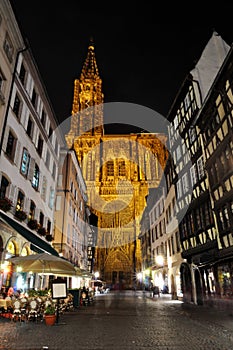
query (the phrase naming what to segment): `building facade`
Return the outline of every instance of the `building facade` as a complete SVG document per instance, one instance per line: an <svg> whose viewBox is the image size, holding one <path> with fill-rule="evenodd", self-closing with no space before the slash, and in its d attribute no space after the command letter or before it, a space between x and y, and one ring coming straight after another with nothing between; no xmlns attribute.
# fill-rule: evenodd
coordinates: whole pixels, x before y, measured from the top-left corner
<svg viewBox="0 0 233 350"><path fill-rule="evenodd" d="M213 210L217 235L217 240L218 250L214 261L205 266L206 286L206 290L210 298L214 296L225 298L232 298L233 294L233 196L233 99L232 86L233 82L232 78L233 70L233 53L231 48L220 70L215 79L207 97L198 115L198 121L201 131L202 136L205 160L205 167L208 177L211 202L211 206Z"/></svg>
<svg viewBox="0 0 233 350"><path fill-rule="evenodd" d="M184 301L202 304L206 299L208 294L214 291L213 280L213 275L209 275L206 267L213 263L216 259L218 252L218 236L214 219L208 178L205 168L205 156L200 129L201 118L198 117L203 104L211 88L213 82L220 69L229 50L229 46L224 41L215 31L204 49L200 58L193 70L188 74L181 87L168 114L168 120L170 121L169 132L169 138L171 154L174 161L175 171L174 183L176 192L177 210L176 216L178 221L181 247L182 248L181 255L185 261L181 264L180 270L181 278L181 285Z"/></svg>
<svg viewBox="0 0 233 350"><path fill-rule="evenodd" d="M2 129L4 124L5 116L9 107L9 97L12 87L12 80L18 60L19 54L24 48L24 43L13 12L8 0L2 0L0 6L0 71L0 134L2 137Z"/></svg>
<svg viewBox="0 0 233 350"><path fill-rule="evenodd" d="M52 246L54 231L53 223L54 213L54 204L61 139L56 118L41 77L29 46L24 45L22 50L15 46L12 52L12 61L15 65L12 77L12 84L8 100L2 128L2 134L0 164L0 234L1 286L5 288L12 284L19 288L25 289L36 287L39 283L38 276L31 275L29 279L24 275L12 275L12 268L6 259L15 255L26 255L35 252L47 252L51 254L58 255L57 251ZM11 18L11 28L17 28L17 33L12 33L12 38L17 36L20 31L14 18ZM20 44L24 44L23 37ZM16 39L12 39L13 44Z"/></svg>
<svg viewBox="0 0 233 350"><path fill-rule="evenodd" d="M76 154L74 150L61 149L59 163L58 178L56 192L56 204L54 216L54 234L53 247L60 253L58 254L68 260L81 269L91 272L88 265L88 256L89 236L92 236L92 231L89 218L90 213L87 207L87 192L86 187L77 158ZM70 282L70 287L78 287L74 286L75 280L73 278L73 284L71 279ZM79 282L78 288L81 282L77 281L75 282Z"/></svg>

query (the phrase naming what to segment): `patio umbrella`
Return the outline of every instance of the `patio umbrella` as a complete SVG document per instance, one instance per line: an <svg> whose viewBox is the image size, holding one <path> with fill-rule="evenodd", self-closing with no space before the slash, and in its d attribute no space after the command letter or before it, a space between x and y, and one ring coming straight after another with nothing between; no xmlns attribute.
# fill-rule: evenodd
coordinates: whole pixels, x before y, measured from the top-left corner
<svg viewBox="0 0 233 350"><path fill-rule="evenodd" d="M35 254L24 256L12 257L7 260L15 265L16 265L21 267L23 272L29 272L46 274L50 274L67 276L71 275L73 276L77 275L77 268L74 267L72 263L60 257L48 254L49 253L43 253L39 254Z"/></svg>

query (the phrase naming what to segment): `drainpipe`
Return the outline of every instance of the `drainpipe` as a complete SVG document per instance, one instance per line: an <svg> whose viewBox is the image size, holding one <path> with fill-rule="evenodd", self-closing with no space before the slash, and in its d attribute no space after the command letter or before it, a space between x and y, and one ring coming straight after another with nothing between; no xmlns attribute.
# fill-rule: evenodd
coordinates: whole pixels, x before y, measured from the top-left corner
<svg viewBox="0 0 233 350"><path fill-rule="evenodd" d="M5 116L3 125L1 138L0 143L0 156L1 154L2 148L4 136L6 128L8 116L10 105L13 89L14 84L16 75L17 67L18 62L20 54L28 49L28 45L27 45L22 49L21 49L17 52L16 59L14 67L14 71L13 71L11 84L9 96L7 104Z"/></svg>

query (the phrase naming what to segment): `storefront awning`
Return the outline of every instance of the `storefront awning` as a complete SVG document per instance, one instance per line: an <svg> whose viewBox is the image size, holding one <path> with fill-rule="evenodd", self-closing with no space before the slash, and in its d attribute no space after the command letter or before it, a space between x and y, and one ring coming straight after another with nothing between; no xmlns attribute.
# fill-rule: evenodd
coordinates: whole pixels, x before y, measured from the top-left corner
<svg viewBox="0 0 233 350"><path fill-rule="evenodd" d="M22 236L31 243L31 249L37 252L44 252L57 256L59 256L58 252L48 243L34 234L34 232L29 229L28 229L12 218L11 218L7 215L1 211L0 212L0 216L1 220L7 224Z"/></svg>

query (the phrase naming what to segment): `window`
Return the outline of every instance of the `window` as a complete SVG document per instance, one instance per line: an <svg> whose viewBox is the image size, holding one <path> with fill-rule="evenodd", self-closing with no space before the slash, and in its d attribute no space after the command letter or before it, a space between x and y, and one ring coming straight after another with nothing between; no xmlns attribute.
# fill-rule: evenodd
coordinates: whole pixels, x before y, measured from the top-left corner
<svg viewBox="0 0 233 350"><path fill-rule="evenodd" d="M26 132L28 136L32 139L33 133L33 122L30 116L28 120Z"/></svg>
<svg viewBox="0 0 233 350"><path fill-rule="evenodd" d="M51 232L51 222L49 219L47 222L47 233L50 234Z"/></svg>
<svg viewBox="0 0 233 350"><path fill-rule="evenodd" d="M107 164L107 176L114 176L114 163L111 159L111 161L108 161Z"/></svg>
<svg viewBox="0 0 233 350"><path fill-rule="evenodd" d="M8 157L12 160L14 159L15 150L16 146L16 141L17 141L15 137L14 136L10 130L8 137L6 148L6 153Z"/></svg>
<svg viewBox="0 0 233 350"><path fill-rule="evenodd" d="M8 34L7 32L6 34L3 46L5 52L7 57L10 62L11 64L13 60L13 58L14 51L12 43Z"/></svg>
<svg viewBox="0 0 233 350"><path fill-rule="evenodd" d="M50 154L49 150L47 150L46 159L46 163L45 163L47 168L49 169L50 163Z"/></svg>
<svg viewBox="0 0 233 350"><path fill-rule="evenodd" d="M33 89L31 101L34 107L36 108L37 97L37 93L36 93L35 89Z"/></svg>
<svg viewBox="0 0 233 350"><path fill-rule="evenodd" d="M23 153L21 165L21 173L25 176L29 175L28 174L30 160L30 156L28 151L24 147Z"/></svg>
<svg viewBox="0 0 233 350"><path fill-rule="evenodd" d="M174 239L172 235L171 238L171 255L174 255L175 254L174 243Z"/></svg>
<svg viewBox="0 0 233 350"><path fill-rule="evenodd" d="M5 98L3 93L3 89L5 80L6 80L4 75L1 71L0 69L0 100L3 105L5 102Z"/></svg>
<svg viewBox="0 0 233 350"><path fill-rule="evenodd" d="M196 132L195 127L190 127L189 132L189 139L191 144L195 141L196 137Z"/></svg>
<svg viewBox="0 0 233 350"><path fill-rule="evenodd" d="M13 107L13 111L15 115L19 118L20 114L20 111L21 101L18 95L19 94L16 94Z"/></svg>
<svg viewBox="0 0 233 350"><path fill-rule="evenodd" d="M39 223L42 228L44 224L44 215L42 211L40 211L39 218Z"/></svg>
<svg viewBox="0 0 233 350"><path fill-rule="evenodd" d="M19 78L22 84L24 85L25 81L26 71L24 66L22 62L19 74Z"/></svg>
<svg viewBox="0 0 233 350"><path fill-rule="evenodd" d="M123 160L119 161L118 166L118 176L125 176L126 174L125 162L126 161Z"/></svg>
<svg viewBox="0 0 233 350"><path fill-rule="evenodd" d="M39 173L40 175L39 166L36 164L35 163L34 173L32 181L32 185L34 189L35 188L37 191L39 187Z"/></svg>
<svg viewBox="0 0 233 350"><path fill-rule="evenodd" d="M205 173L204 172L204 165L203 156L201 156L197 161L197 165L199 178L200 180L203 176L204 178Z"/></svg>
<svg viewBox="0 0 233 350"><path fill-rule="evenodd" d="M41 122L44 127L45 127L46 123L46 114L43 108L41 116Z"/></svg>
<svg viewBox="0 0 233 350"><path fill-rule="evenodd" d="M42 155L43 147L43 140L40 135L38 139L37 151L40 156Z"/></svg>
<svg viewBox="0 0 233 350"><path fill-rule="evenodd" d="M25 197L23 193L20 191L19 190L18 195L16 207L16 211L21 211L23 210L24 202L24 197Z"/></svg>
<svg viewBox="0 0 233 350"><path fill-rule="evenodd" d="M191 183L192 187L194 187L194 186L197 182L197 171L196 164L195 164L191 167L190 171Z"/></svg>
<svg viewBox="0 0 233 350"><path fill-rule="evenodd" d="M182 178L183 192L184 194L188 192L189 188L188 179L187 173L185 173Z"/></svg>
<svg viewBox="0 0 233 350"><path fill-rule="evenodd" d="M174 122L174 129L176 130L178 126L178 118L179 117L175 116L174 120L173 124Z"/></svg>
<svg viewBox="0 0 233 350"><path fill-rule="evenodd" d="M2 199L6 197L7 189L9 185L9 182L6 177L2 176L0 190L0 198Z"/></svg>
<svg viewBox="0 0 233 350"><path fill-rule="evenodd" d="M35 216L35 212L36 206L34 202L34 201L31 200L30 205L29 214L29 218L30 220L34 220Z"/></svg>
<svg viewBox="0 0 233 350"><path fill-rule="evenodd" d="M182 197L182 190L181 181L180 179L177 183L177 197L180 198Z"/></svg>
<svg viewBox="0 0 233 350"><path fill-rule="evenodd" d="M53 130L51 126L49 128L49 132L48 137L50 138L52 136Z"/></svg>
<svg viewBox="0 0 233 350"><path fill-rule="evenodd" d="M179 144L176 150L177 160L178 161L181 157L181 148Z"/></svg>

